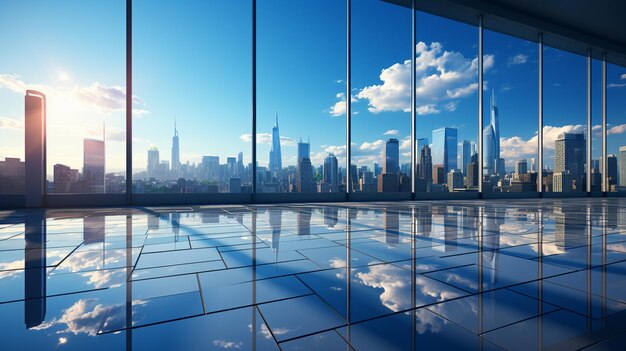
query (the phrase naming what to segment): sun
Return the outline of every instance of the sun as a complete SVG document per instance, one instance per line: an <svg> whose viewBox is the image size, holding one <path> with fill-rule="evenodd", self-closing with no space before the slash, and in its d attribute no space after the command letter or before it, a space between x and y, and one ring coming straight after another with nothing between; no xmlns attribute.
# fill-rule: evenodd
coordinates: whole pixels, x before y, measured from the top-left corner
<svg viewBox="0 0 626 351"><path fill-rule="evenodd" d="M69 74L65 72L61 71L59 71L58 74L58 79L61 81L68 81L70 78Z"/></svg>

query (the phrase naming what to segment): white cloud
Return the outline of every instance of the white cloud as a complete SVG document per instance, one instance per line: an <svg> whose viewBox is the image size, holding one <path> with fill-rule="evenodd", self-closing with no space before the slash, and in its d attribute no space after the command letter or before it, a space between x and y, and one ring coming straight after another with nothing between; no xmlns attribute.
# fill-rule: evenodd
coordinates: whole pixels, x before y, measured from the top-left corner
<svg viewBox="0 0 626 351"><path fill-rule="evenodd" d="M449 51L444 51L441 43L434 42L429 45L421 41L416 47L416 93L417 113L423 115L441 112L438 106L441 102L446 104L457 99L473 94L477 88L478 58L467 58L459 52ZM411 60L406 60L401 63L396 63L382 70L379 77L382 83L363 88L356 96L359 100L367 100L369 112L376 113L391 111L400 111L409 112L411 108ZM490 55L484 55L484 70L490 69L494 63L494 57ZM447 110L452 107L457 105L448 105Z"/></svg>
<svg viewBox="0 0 626 351"><path fill-rule="evenodd" d="M606 85L608 86L606 87L611 88L617 88L626 87L626 83L610 83Z"/></svg>
<svg viewBox="0 0 626 351"><path fill-rule="evenodd" d="M394 129L390 130L389 130L382 134L385 135L398 135L399 133L399 131Z"/></svg>
<svg viewBox="0 0 626 351"><path fill-rule="evenodd" d="M45 94L48 100L53 99L75 102L91 107L104 114L108 114L114 112L124 111L126 106L126 91L125 87L113 85L114 86L108 86L99 82L95 82L88 86L78 86L68 89L63 89L56 87L40 84L34 84L26 83L17 76L8 74L0 74L0 88L4 87L14 92L24 95L27 89L37 90ZM137 96L133 96L133 115L141 116L150 112L145 109L145 103Z"/></svg>
<svg viewBox="0 0 626 351"><path fill-rule="evenodd" d="M257 144L264 144L271 145L272 141L272 135L269 133L257 133ZM292 147L297 146L297 141L294 139L289 137L281 136L280 139L281 146ZM239 137L242 142L252 142L252 134L248 133L247 134L243 134Z"/></svg>
<svg viewBox="0 0 626 351"><path fill-rule="evenodd" d="M238 342L222 340L214 340L213 343L214 346L226 349L234 349L232 348L240 349L243 344L242 342Z"/></svg>
<svg viewBox="0 0 626 351"><path fill-rule="evenodd" d="M330 114L335 117L343 116L346 112L347 105L346 103L345 94L343 93L339 93L335 96L339 99L330 109Z"/></svg>
<svg viewBox="0 0 626 351"><path fill-rule="evenodd" d="M373 142L363 142L359 147L360 150L380 150L384 144L385 142L382 140L380 139Z"/></svg>
<svg viewBox="0 0 626 351"><path fill-rule="evenodd" d="M620 79L625 80L626 80L626 72L624 75L623 73L620 77Z"/></svg>
<svg viewBox="0 0 626 351"><path fill-rule="evenodd" d="M7 129L22 130L24 127L23 121L13 119L6 117L1 117L0 115L0 129Z"/></svg>
<svg viewBox="0 0 626 351"><path fill-rule="evenodd" d="M538 147L538 137L536 133L533 137L527 140L521 137L516 136L505 138L501 138L500 144L501 146L501 156L509 162L513 162L520 159L527 158L537 157ZM586 131L586 125L566 125L561 127L549 126L544 126L543 133L544 149L549 150L554 150L554 145L556 140L561 133L580 133Z"/></svg>
<svg viewBox="0 0 626 351"><path fill-rule="evenodd" d="M524 54L521 53L508 58L507 65L510 66L514 65L525 64L528 60L528 56Z"/></svg>
<svg viewBox="0 0 626 351"><path fill-rule="evenodd" d="M607 135L610 135L621 134L625 132L626 132L626 124L622 124L620 125L614 126L610 128L607 132Z"/></svg>

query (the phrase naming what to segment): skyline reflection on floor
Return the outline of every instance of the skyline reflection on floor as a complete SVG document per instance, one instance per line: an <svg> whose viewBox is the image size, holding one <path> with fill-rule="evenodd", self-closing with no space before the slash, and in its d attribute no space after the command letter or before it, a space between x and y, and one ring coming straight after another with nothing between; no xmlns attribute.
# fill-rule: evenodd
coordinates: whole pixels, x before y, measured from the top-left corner
<svg viewBox="0 0 626 351"><path fill-rule="evenodd" d="M230 206L0 211L0 326L0 333L9 350L63 349L78 350L186 349L303 350L518 349L612 349L626 342L626 203L618 198L548 200L400 202Z"/></svg>

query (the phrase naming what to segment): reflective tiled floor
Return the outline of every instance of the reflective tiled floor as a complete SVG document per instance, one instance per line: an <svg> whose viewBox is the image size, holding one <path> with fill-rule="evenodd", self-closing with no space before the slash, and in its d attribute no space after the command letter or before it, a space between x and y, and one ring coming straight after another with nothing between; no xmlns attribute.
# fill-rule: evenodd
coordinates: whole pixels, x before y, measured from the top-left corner
<svg viewBox="0 0 626 351"><path fill-rule="evenodd" d="M626 199L594 199L310 204L262 206L139 208L0 212L0 334L3 350L377 350L446 349L620 349L626 341Z"/></svg>

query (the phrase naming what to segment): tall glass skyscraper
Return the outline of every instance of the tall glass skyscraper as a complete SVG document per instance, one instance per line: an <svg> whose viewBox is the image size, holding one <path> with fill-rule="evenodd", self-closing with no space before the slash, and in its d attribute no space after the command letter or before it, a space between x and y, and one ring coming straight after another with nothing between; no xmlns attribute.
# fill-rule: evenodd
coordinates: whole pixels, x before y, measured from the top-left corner
<svg viewBox="0 0 626 351"><path fill-rule="evenodd" d="M485 173L490 174L496 173L496 164L500 156L500 141L499 120L498 109L493 90L492 91L490 106L490 124L483 129L484 154L483 165Z"/></svg>
<svg viewBox="0 0 626 351"><path fill-rule="evenodd" d="M179 140L178 133L176 125L176 121L174 127L174 134L172 138L172 158L171 169L174 174L174 176L179 176L180 166L180 159Z"/></svg>
<svg viewBox="0 0 626 351"><path fill-rule="evenodd" d="M269 157L269 170L273 174L282 170L282 158L280 140L278 121L278 113L276 113L275 125L272 129L272 143L270 152Z"/></svg>
<svg viewBox="0 0 626 351"><path fill-rule="evenodd" d="M461 165L462 168L461 171L465 176L467 171L467 166L471 161L471 146L470 141L466 140L464 140L462 144Z"/></svg>
<svg viewBox="0 0 626 351"><path fill-rule="evenodd" d="M310 160L310 143L308 142L302 142L302 140L300 140L297 145L298 149L297 162L297 164L300 164L301 160L305 158L309 158Z"/></svg>
<svg viewBox="0 0 626 351"><path fill-rule="evenodd" d="M383 174L399 174L399 144L398 139L392 138L386 142L385 147L383 153L384 162L383 167Z"/></svg>
<svg viewBox="0 0 626 351"><path fill-rule="evenodd" d="M83 190L88 193L105 193L105 144L104 140L84 139L84 153L83 176L85 189Z"/></svg>
<svg viewBox="0 0 626 351"><path fill-rule="evenodd" d="M433 143L431 152L433 165L442 165L446 175L451 169L457 169L457 139L458 131L456 128L445 127L433 130L432 141Z"/></svg>

